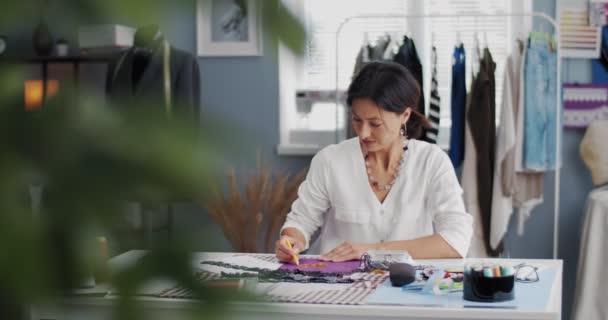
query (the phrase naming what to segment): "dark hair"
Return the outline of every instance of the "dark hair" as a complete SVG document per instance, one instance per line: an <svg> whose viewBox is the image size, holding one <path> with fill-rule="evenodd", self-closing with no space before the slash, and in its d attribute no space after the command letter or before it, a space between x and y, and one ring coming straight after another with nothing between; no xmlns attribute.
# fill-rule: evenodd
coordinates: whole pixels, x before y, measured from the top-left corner
<svg viewBox="0 0 608 320"><path fill-rule="evenodd" d="M347 103L350 108L354 99L366 98L371 100L381 108L386 111L401 114L409 107L412 111L407 123L406 136L412 139L419 139L423 134L425 128L429 127L429 123L427 119L419 108L419 102L421 91L417 81L407 68L397 63L391 62L370 62L364 66L356 76L348 88L347 97Z"/></svg>

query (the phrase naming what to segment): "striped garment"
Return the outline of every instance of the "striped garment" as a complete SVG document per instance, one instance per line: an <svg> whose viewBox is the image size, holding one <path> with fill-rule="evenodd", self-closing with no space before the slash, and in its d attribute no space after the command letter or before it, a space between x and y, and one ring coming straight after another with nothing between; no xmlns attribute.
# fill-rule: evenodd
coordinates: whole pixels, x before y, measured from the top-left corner
<svg viewBox="0 0 608 320"><path fill-rule="evenodd" d="M264 300L271 302L283 302L302 303L325 304L352 305L364 304L368 296L380 285L385 282L388 277L388 272L383 274L357 273L350 276L358 280L351 284L346 285L340 284L314 284L274 283L264 296ZM180 286L178 286L162 291L159 296L163 298L174 298L189 299L193 298L192 292L189 290ZM202 282L205 282L222 279L220 275L203 271L196 274L197 278ZM293 290L294 286L305 287L311 290ZM270 260L270 258L263 258Z"/></svg>
<svg viewBox="0 0 608 320"><path fill-rule="evenodd" d="M332 289L320 288L316 290L312 290L292 295L287 294L289 291L282 295L280 291L275 290L266 295L266 300L273 302L284 302L301 303L324 304L353 305L365 304L368 296L380 285L385 282L388 277L388 273L386 272L380 275L376 274L362 274L363 276L357 277L358 281L344 288L334 285L329 285L337 289Z"/></svg>
<svg viewBox="0 0 608 320"><path fill-rule="evenodd" d="M440 97L438 92L437 71L437 58L436 49L434 45L432 48L432 69L431 88L429 106L429 112L428 117L430 124L430 128L427 129L426 134L426 140L431 143L436 143L438 137L440 118Z"/></svg>
<svg viewBox="0 0 608 320"><path fill-rule="evenodd" d="M350 288L343 290L329 290L309 291L293 296L269 296L267 300L271 302L285 302L300 303L323 304L354 305L363 304L368 296L374 289L370 288Z"/></svg>
<svg viewBox="0 0 608 320"><path fill-rule="evenodd" d="M177 286L172 288L164 290L160 292L159 297L164 298L192 298L192 294L190 290L179 286ZM195 277L202 283L214 280L218 280L221 279L221 275L204 271L195 273Z"/></svg>

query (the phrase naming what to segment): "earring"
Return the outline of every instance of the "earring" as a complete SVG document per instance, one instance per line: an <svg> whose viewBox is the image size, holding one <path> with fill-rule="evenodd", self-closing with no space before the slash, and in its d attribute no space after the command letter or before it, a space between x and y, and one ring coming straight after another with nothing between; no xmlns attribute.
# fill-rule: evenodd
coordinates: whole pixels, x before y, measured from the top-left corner
<svg viewBox="0 0 608 320"><path fill-rule="evenodd" d="M405 137L406 133L406 124L404 124L406 123L402 124L402 126L400 130L400 135L404 137Z"/></svg>

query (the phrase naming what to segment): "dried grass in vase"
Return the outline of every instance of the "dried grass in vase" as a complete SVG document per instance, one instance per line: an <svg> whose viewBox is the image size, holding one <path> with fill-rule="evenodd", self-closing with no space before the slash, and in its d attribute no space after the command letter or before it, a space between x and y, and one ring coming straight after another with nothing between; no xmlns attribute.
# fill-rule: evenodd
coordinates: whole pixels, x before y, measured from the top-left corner
<svg viewBox="0 0 608 320"><path fill-rule="evenodd" d="M242 180L242 189L240 188L236 174L233 168L228 171L227 176L230 188L227 194L222 194L218 185L214 186L211 200L205 206L213 220L221 227L226 237L232 245L234 250L241 252L260 252L259 247L261 232L264 232L263 236L264 252L271 252L280 227L284 221L293 201L297 198L297 190L305 177L307 170L302 170L292 177L289 173L280 172L273 174L271 167L259 165L257 171Z"/></svg>

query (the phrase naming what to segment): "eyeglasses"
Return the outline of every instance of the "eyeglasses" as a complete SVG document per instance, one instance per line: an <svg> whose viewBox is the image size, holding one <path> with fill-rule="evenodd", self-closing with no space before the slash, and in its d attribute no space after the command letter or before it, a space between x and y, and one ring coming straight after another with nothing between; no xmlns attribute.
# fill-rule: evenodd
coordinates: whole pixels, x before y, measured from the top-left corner
<svg viewBox="0 0 608 320"><path fill-rule="evenodd" d="M522 263L512 267L516 270L515 273L515 281L525 283L531 283L539 281L539 276L537 271L538 267L526 264L527 263Z"/></svg>

